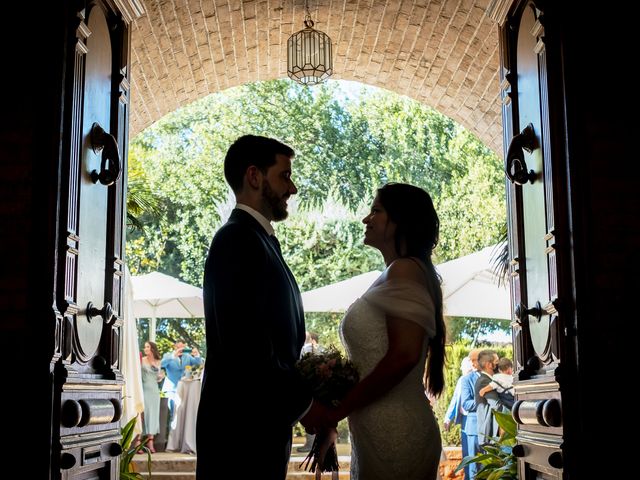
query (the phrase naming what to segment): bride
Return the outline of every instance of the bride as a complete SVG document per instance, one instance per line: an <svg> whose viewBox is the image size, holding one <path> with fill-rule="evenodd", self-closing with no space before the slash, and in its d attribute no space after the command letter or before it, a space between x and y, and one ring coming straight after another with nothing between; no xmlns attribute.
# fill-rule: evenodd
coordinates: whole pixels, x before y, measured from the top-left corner
<svg viewBox="0 0 640 480"><path fill-rule="evenodd" d="M445 328L442 311L442 295L439 278L431 260L431 253L438 240L439 221L429 194L420 188L406 184L390 183L379 189L370 212L362 221L366 226L364 243L381 251L387 268L362 297L355 301L346 313L340 325L340 335L349 357L358 369L362 380L348 394L337 409L331 411L327 422L334 425L343 418L348 417L352 445L351 480L430 480L436 478L441 454L441 440L438 424L425 393L424 378L428 394L440 395L444 385L444 360Z"/></svg>

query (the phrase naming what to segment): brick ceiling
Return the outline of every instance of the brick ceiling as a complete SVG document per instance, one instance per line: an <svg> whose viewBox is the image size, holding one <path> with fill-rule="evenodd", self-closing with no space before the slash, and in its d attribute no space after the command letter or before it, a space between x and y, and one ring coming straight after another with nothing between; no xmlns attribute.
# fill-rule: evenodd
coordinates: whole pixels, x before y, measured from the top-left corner
<svg viewBox="0 0 640 480"><path fill-rule="evenodd" d="M331 36L334 48L334 79L352 80L387 89L412 98L430 106L458 122L475 134L497 153L502 154L501 106L498 72L498 27L485 13L492 0L308 0L315 27ZM133 22L131 136L176 109L209 94L252 81L286 78L286 42L291 34L303 28L304 0L144 0L146 13Z"/></svg>

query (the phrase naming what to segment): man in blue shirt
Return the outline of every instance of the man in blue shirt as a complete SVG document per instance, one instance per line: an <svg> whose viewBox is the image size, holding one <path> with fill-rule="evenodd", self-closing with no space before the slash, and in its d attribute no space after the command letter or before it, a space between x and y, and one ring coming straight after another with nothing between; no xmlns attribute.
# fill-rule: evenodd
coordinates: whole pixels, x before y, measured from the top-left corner
<svg viewBox="0 0 640 480"><path fill-rule="evenodd" d="M202 359L197 348L193 348L190 353L184 353L185 345L184 340L178 340L174 345L174 350L165 354L162 359L161 366L166 372L166 378L162 390L166 393L169 400L170 415L173 416L176 391L179 382L184 375L186 366L198 366L202 364Z"/></svg>
<svg viewBox="0 0 640 480"><path fill-rule="evenodd" d="M475 396L475 384L480 375L478 371L478 356L481 350L475 349L468 354L473 370L461 378L461 392L460 403L463 411L462 426L462 451L463 457L477 455L479 448L478 441L477 420ZM465 475L465 479L471 480L475 478L478 468L478 464L474 463L464 467Z"/></svg>

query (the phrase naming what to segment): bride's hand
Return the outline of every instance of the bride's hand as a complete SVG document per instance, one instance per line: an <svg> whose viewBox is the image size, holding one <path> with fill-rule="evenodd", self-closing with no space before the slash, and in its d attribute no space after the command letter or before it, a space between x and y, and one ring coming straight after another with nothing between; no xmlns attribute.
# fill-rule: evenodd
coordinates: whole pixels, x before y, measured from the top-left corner
<svg viewBox="0 0 640 480"><path fill-rule="evenodd" d="M326 422L326 419L329 409L319 401L315 400L311 403L311 408L307 412L300 420L307 433L314 434L317 429L325 426Z"/></svg>
<svg viewBox="0 0 640 480"><path fill-rule="evenodd" d="M323 426L327 428L336 428L338 423L343 417L341 416L338 408L330 408L327 412L326 417L325 415Z"/></svg>

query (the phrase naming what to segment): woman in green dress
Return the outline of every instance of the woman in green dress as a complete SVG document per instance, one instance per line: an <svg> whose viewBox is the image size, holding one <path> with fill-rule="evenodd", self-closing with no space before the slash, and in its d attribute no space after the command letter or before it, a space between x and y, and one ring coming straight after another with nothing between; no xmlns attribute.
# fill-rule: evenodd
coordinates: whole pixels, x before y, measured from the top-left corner
<svg viewBox="0 0 640 480"><path fill-rule="evenodd" d="M160 409L160 391L158 386L158 382L161 375L161 357L155 343L149 341L144 344L144 355L141 360L142 381L144 397L143 432L149 439L146 445L151 453L155 453L154 442L154 436L159 433L160 429L159 415Z"/></svg>

